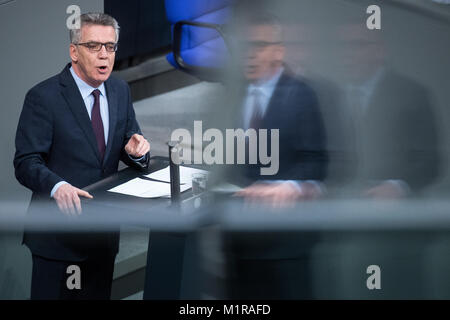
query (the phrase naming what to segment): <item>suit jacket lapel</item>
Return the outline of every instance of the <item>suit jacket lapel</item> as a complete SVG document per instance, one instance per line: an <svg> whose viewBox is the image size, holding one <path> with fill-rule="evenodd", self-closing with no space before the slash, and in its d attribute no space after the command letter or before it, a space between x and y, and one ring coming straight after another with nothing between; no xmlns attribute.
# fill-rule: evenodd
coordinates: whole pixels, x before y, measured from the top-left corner
<svg viewBox="0 0 450 320"><path fill-rule="evenodd" d="M288 98L288 92L286 92L286 70L281 75L276 85L271 97L268 103L267 108L262 121L263 126L268 126L271 122L271 120L278 118L281 112L281 107L279 107L283 105L283 100Z"/></svg>
<svg viewBox="0 0 450 320"><path fill-rule="evenodd" d="M109 155L111 150L115 129L117 122L118 101L117 97L117 93L110 80L105 82L106 93L108 101L109 117L109 130L106 148L104 157L103 162L105 162Z"/></svg>
<svg viewBox="0 0 450 320"><path fill-rule="evenodd" d="M92 124L85 106L84 102L77 86L69 71L70 63L63 71L60 75L60 81L64 88L63 87L62 93L71 110L79 125L83 131L86 136L88 142L91 147L96 155L98 160L100 161L100 156L94 132L92 126Z"/></svg>

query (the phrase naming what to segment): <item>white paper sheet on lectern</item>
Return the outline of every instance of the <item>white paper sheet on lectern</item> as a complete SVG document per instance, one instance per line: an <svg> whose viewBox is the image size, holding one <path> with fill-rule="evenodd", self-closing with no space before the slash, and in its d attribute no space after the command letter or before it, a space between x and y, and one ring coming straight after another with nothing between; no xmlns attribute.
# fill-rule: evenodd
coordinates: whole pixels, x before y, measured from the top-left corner
<svg viewBox="0 0 450 320"><path fill-rule="evenodd" d="M109 192L113 192L127 195L146 198L170 197L170 184L168 183L153 181L151 181L139 178L135 178L131 180L108 190ZM180 185L180 191L182 192L187 190L191 188L191 184Z"/></svg>
<svg viewBox="0 0 450 320"><path fill-rule="evenodd" d="M187 184L191 185L192 183L192 174L197 173L208 173L208 171L203 170L189 167L181 166L179 166L180 174L180 184ZM166 168L157 171L147 175L144 175L149 178L161 181L170 182L170 169L168 165Z"/></svg>

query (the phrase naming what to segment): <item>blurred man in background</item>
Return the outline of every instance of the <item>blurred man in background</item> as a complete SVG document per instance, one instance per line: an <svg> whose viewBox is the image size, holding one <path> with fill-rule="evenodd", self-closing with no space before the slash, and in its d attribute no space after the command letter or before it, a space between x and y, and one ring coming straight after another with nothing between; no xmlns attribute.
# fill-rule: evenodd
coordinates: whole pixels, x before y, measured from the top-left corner
<svg viewBox="0 0 450 320"><path fill-rule="evenodd" d="M246 21L243 28L244 39L240 42L243 50L243 59L242 72L247 84L241 93L242 101L236 112L236 124L240 124L243 129L268 129L279 129L279 170L274 176L260 176L261 163L254 165L247 164L242 174L254 183L237 194L251 201L263 201L276 206L291 203L297 200L318 198L323 191L318 181L324 179L326 172L327 160L325 142L325 129L323 125L316 95L306 83L295 76L284 62L286 48L283 43L283 33L282 26L275 17L267 14L246 16Z"/></svg>
<svg viewBox="0 0 450 320"><path fill-rule="evenodd" d="M245 203L254 203L260 205L263 210L275 207L285 207L301 200L316 199L324 193L320 181L326 177L327 159L325 133L317 98L313 90L302 80L295 76L284 62L286 49L283 43L283 33L282 26L278 19L267 13L250 14L244 10L245 24L238 24L241 36L242 61L239 70L244 79L243 84L237 97L234 113L234 127L245 129L279 129L279 170L274 176L264 176L260 174L261 163L243 165L230 172L226 178L239 176L246 187L235 195L245 198ZM311 297L309 273L307 261L308 249L315 239L300 233L277 233L263 232L246 234L230 234L225 236L224 247L227 256L229 281L228 288L229 297L241 299L297 299Z"/></svg>
<svg viewBox="0 0 450 320"><path fill-rule="evenodd" d="M372 198L401 198L418 193L435 180L439 172L439 155L438 151L439 139L431 98L425 87L415 81L397 73L386 63L387 49L384 44L381 31L368 31L362 23L344 23L335 28L337 42L333 43L342 77L340 86L341 94L333 107L344 113L347 124L341 127L350 131L345 135L348 139L342 143L346 145L346 150L352 150L351 165L353 169L351 173L356 192Z"/></svg>

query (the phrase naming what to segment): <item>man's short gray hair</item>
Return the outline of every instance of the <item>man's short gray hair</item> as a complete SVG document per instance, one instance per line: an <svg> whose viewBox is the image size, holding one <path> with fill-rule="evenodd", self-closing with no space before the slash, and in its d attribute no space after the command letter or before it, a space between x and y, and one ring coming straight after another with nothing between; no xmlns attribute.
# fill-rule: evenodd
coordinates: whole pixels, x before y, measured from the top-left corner
<svg viewBox="0 0 450 320"><path fill-rule="evenodd" d="M110 26L114 28L116 36L116 44L119 39L119 30L120 28L118 22L114 18L107 14L103 13L86 13L81 15L80 16L80 29L70 29L70 42L77 45L81 40L81 28L85 25L95 25Z"/></svg>
<svg viewBox="0 0 450 320"><path fill-rule="evenodd" d="M285 41L284 40L284 34L282 24L278 18L274 15L267 13L256 12L249 15L246 22L248 26L256 26L265 25L270 26L274 30L276 39L281 42Z"/></svg>
<svg viewBox="0 0 450 320"><path fill-rule="evenodd" d="M254 26L269 26L273 29L276 41L282 43L284 42L284 33L282 24L278 18L273 14L258 10L252 11L248 10L238 11L234 18L234 24L239 27L236 32L241 32L242 29L247 29ZM241 8L246 8L245 5Z"/></svg>

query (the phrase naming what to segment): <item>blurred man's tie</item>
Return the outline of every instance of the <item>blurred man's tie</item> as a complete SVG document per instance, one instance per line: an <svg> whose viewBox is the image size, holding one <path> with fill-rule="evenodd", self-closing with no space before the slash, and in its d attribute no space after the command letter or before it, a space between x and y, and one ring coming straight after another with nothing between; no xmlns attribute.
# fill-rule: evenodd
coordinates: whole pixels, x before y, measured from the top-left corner
<svg viewBox="0 0 450 320"><path fill-rule="evenodd" d="M261 127L262 123L262 117L263 117L261 105L261 94L260 90L256 89L252 91L253 101L253 106L252 115L250 119L249 126L249 128L253 128L253 129L257 130Z"/></svg>
<svg viewBox="0 0 450 320"><path fill-rule="evenodd" d="M258 149L259 145L258 130L261 128L263 115L261 105L261 91L255 88L251 93L253 99L252 110L252 114L250 119L248 128L256 130L256 134L257 138L256 143L256 154L255 156L258 160L259 147ZM249 147L249 140L247 136L245 140L246 143L245 163L249 164L250 162L249 160L250 154L254 149Z"/></svg>

